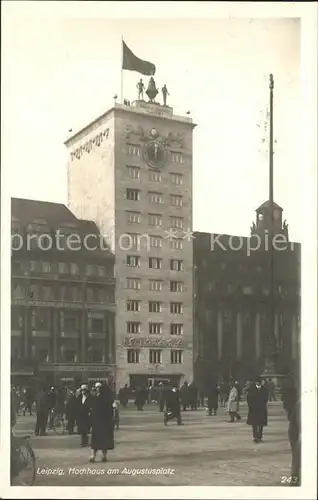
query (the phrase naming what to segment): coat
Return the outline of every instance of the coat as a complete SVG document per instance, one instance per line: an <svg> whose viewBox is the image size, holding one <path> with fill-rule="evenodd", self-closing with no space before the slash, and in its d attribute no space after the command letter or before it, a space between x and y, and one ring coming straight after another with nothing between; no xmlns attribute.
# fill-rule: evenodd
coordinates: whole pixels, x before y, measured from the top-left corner
<svg viewBox="0 0 318 500"><path fill-rule="evenodd" d="M82 403L82 396L77 397L79 398L77 404L77 418L76 418L78 426L78 430L80 434L88 434L91 426L91 411L92 397L88 394L84 403Z"/></svg>
<svg viewBox="0 0 318 500"><path fill-rule="evenodd" d="M180 390L180 397L182 405L186 405L189 404L190 399L189 396L189 389L188 385L183 385Z"/></svg>
<svg viewBox="0 0 318 500"><path fill-rule="evenodd" d="M102 388L99 394L98 394L93 398L92 407L92 427L91 448L95 450L101 450L105 451L114 449L113 414L113 406L114 397L111 390L108 388Z"/></svg>
<svg viewBox="0 0 318 500"><path fill-rule="evenodd" d="M248 412L247 423L248 425L257 426L267 426L267 411L268 393L267 389L263 386L258 389L254 384L247 392L247 403L249 408Z"/></svg>
<svg viewBox="0 0 318 500"><path fill-rule="evenodd" d="M239 393L238 389L234 386L230 391L229 395L228 404L228 410L230 413L235 412L237 413L239 410Z"/></svg>
<svg viewBox="0 0 318 500"><path fill-rule="evenodd" d="M208 398L208 407L209 407L217 409L218 408L218 404L219 390L216 386L212 386L211 388L210 386L207 392Z"/></svg>

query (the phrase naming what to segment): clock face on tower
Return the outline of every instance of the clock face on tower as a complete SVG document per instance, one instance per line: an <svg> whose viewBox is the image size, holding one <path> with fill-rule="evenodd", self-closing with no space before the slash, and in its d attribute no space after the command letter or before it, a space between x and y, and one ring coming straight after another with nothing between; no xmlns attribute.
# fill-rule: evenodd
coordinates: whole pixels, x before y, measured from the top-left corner
<svg viewBox="0 0 318 500"><path fill-rule="evenodd" d="M143 151L143 155L144 159L150 166L155 167L162 167L166 164L167 158L167 152L164 146L161 142L156 140L152 140L145 145Z"/></svg>

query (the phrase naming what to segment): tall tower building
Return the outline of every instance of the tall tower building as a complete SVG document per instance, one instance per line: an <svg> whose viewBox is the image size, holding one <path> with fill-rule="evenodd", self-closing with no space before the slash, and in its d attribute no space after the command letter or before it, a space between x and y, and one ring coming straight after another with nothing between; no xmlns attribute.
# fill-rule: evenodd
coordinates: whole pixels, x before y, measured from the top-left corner
<svg viewBox="0 0 318 500"><path fill-rule="evenodd" d="M94 220L115 254L116 302L117 310L115 323L116 339L116 387L121 387L126 383L133 386L155 384L168 378L174 384L193 377L193 294L192 210L192 145L194 125L191 118L173 115L173 108L139 100L129 105L117 104L84 128L68 139L65 143L69 150L68 175L69 208L79 218Z"/></svg>

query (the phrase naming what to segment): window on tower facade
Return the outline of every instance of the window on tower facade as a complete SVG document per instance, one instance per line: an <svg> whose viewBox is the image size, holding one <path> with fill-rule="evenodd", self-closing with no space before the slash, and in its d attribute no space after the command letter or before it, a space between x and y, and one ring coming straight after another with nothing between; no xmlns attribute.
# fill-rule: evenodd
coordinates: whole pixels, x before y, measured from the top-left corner
<svg viewBox="0 0 318 500"><path fill-rule="evenodd" d="M162 351L161 350L153 349L155 350L151 349L149 351L149 363L152 364L161 364L162 355Z"/></svg>
<svg viewBox="0 0 318 500"><path fill-rule="evenodd" d="M169 219L169 227L175 229L183 229L184 225L184 219L181 217L177 217L171 216Z"/></svg>
<svg viewBox="0 0 318 500"><path fill-rule="evenodd" d="M127 255L126 258L126 265L129 267L140 267L140 256L132 255Z"/></svg>
<svg viewBox="0 0 318 500"><path fill-rule="evenodd" d="M160 214L148 214L148 224L152 226L159 227L161 227L162 223L162 215Z"/></svg>
<svg viewBox="0 0 318 500"><path fill-rule="evenodd" d="M140 300L134 300L128 299L126 303L126 310L132 312L139 312L140 310Z"/></svg>
<svg viewBox="0 0 318 500"><path fill-rule="evenodd" d="M171 179L173 184L178 185L182 185L183 183L183 175L178 173L171 173Z"/></svg>
<svg viewBox="0 0 318 500"><path fill-rule="evenodd" d="M177 271L182 271L183 269L183 261L178 259L171 259L170 262L170 270Z"/></svg>
<svg viewBox="0 0 318 500"><path fill-rule="evenodd" d="M182 351L180 350L171 350L171 364L181 364L182 362Z"/></svg>
<svg viewBox="0 0 318 500"><path fill-rule="evenodd" d="M127 166L126 168L126 172L129 177L133 179L139 179L140 177L140 167L134 166Z"/></svg>
<svg viewBox="0 0 318 500"><path fill-rule="evenodd" d="M170 247L171 249L182 250L183 248L183 239L181 238L173 238L170 242Z"/></svg>
<svg viewBox="0 0 318 500"><path fill-rule="evenodd" d="M149 325L149 334L162 334L163 323L158 323L150 322Z"/></svg>
<svg viewBox="0 0 318 500"><path fill-rule="evenodd" d="M149 260L149 268L156 269L161 269L162 267L162 259L160 258L154 257L150 257Z"/></svg>
<svg viewBox="0 0 318 500"><path fill-rule="evenodd" d="M163 204L164 201L163 194L158 192L149 192L148 194L149 202L153 204Z"/></svg>
<svg viewBox="0 0 318 500"><path fill-rule="evenodd" d="M183 304L180 302L171 302L170 305L170 313L173 314L182 314L183 312Z"/></svg>
<svg viewBox="0 0 318 500"><path fill-rule="evenodd" d="M141 213L139 212L128 211L126 212L127 216L127 223L132 224L139 224L141 221Z"/></svg>
<svg viewBox="0 0 318 500"><path fill-rule="evenodd" d="M135 145L128 145L128 147L127 154L131 156L140 156L141 152L140 151L140 147Z"/></svg>
<svg viewBox="0 0 318 500"><path fill-rule="evenodd" d="M183 205L183 197L180 195L170 195L170 204L173 206L178 207L182 207Z"/></svg>
<svg viewBox="0 0 318 500"><path fill-rule="evenodd" d="M155 248L153 247L160 248L162 247L163 238L159 236L150 236L150 247Z"/></svg>
<svg viewBox="0 0 318 500"><path fill-rule="evenodd" d="M149 291L162 291L162 281L160 280L154 280L150 279L149 282Z"/></svg>
<svg viewBox="0 0 318 500"><path fill-rule="evenodd" d="M140 190L138 189L127 188L126 191L126 199L132 201L139 201L140 199Z"/></svg>
<svg viewBox="0 0 318 500"><path fill-rule="evenodd" d="M173 335L182 335L183 333L183 324L172 323L170 326L170 334Z"/></svg>
<svg viewBox="0 0 318 500"><path fill-rule="evenodd" d="M127 333L130 334L139 334L140 332L140 322L127 322Z"/></svg>
<svg viewBox="0 0 318 500"><path fill-rule="evenodd" d="M149 180L155 182L161 182L162 180L162 176L161 172L150 170L149 173Z"/></svg>
<svg viewBox="0 0 318 500"><path fill-rule="evenodd" d="M140 290L141 284L141 280L138 278L127 278L126 281L126 288L129 289L135 289Z"/></svg>
<svg viewBox="0 0 318 500"><path fill-rule="evenodd" d="M139 350L138 350L131 349L127 351L127 363L134 364L138 364L139 362Z"/></svg>
<svg viewBox="0 0 318 500"><path fill-rule="evenodd" d="M160 313L162 310L162 303L157 301L149 301L149 312L152 313Z"/></svg>
<svg viewBox="0 0 318 500"><path fill-rule="evenodd" d="M172 154L171 158L173 163L182 164L183 164L183 158L182 154L178 153L172 153Z"/></svg>
<svg viewBox="0 0 318 500"><path fill-rule="evenodd" d="M183 292L184 290L184 283L180 281L170 281L170 291L173 292Z"/></svg>

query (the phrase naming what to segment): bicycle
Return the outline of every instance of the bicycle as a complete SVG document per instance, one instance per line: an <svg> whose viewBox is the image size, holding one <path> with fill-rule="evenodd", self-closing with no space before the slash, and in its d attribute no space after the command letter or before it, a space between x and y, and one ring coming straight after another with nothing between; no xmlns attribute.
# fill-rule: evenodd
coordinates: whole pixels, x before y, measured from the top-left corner
<svg viewBox="0 0 318 500"><path fill-rule="evenodd" d="M56 414L53 409L52 414L52 430L58 435L62 435L65 433L66 427L65 423L64 416L60 414Z"/></svg>
<svg viewBox="0 0 318 500"><path fill-rule="evenodd" d="M18 482L20 486L31 486L34 484L36 475L36 461L34 452L29 441L30 437L29 435L18 437L11 434L11 485L13 481Z"/></svg>

